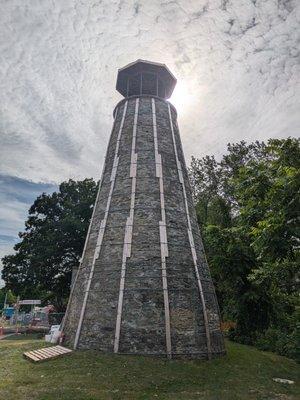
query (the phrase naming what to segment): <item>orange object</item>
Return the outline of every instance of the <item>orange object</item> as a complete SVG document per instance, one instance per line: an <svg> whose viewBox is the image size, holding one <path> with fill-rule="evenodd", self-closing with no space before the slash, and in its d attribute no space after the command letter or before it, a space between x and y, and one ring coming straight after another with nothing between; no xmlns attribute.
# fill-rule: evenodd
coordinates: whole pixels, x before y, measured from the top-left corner
<svg viewBox="0 0 300 400"><path fill-rule="evenodd" d="M226 321L221 323L221 328L222 332L226 332L230 330L232 328L234 329L236 326L236 322L232 321Z"/></svg>

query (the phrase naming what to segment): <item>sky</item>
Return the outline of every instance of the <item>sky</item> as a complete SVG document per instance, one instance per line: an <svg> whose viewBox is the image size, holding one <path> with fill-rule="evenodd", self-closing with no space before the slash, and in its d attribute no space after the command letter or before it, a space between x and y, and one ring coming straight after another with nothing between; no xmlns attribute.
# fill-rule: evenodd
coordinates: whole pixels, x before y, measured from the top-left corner
<svg viewBox="0 0 300 400"><path fill-rule="evenodd" d="M300 82L299 44L300 2L296 0L117 0L0 0L0 90L0 257L11 252L19 231L24 229L24 222L29 207L38 194L55 190L60 182L68 179L99 178L112 124L112 110L121 97L115 90L117 70L130 62L141 59L165 63L177 78L178 82L171 100L178 110L178 120L187 162L191 156L201 157L210 154L219 157L226 152L226 144L230 142L264 140L273 137L299 136Z"/></svg>

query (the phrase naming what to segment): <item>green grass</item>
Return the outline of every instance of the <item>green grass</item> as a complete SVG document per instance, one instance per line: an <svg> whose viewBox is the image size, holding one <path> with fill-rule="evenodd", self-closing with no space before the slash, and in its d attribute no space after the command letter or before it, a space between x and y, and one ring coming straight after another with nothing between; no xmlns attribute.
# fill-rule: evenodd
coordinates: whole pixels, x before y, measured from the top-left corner
<svg viewBox="0 0 300 400"><path fill-rule="evenodd" d="M31 339L27 336L24 340L0 340L0 400L59 400L92 400L111 399L115 400L136 399L157 399L188 400L199 399L234 400L238 399L257 400L295 400L300 398L299 375L299 366L292 360L269 353L259 351L251 347L227 342L227 357L209 361L169 361L145 357L104 355L93 351L76 352L64 357L38 364L33 364L22 358L22 352L46 346L45 342L35 338ZM274 382L273 377L285 378L296 381L294 385L286 385Z"/></svg>

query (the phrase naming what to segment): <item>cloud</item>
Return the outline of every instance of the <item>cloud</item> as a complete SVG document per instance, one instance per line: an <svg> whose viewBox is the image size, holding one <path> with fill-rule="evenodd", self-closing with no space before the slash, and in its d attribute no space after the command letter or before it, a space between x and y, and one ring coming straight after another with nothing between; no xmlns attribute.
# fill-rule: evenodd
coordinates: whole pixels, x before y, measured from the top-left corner
<svg viewBox="0 0 300 400"><path fill-rule="evenodd" d="M0 173L6 176L4 183L2 176L0 198L1 240L2 255L12 248L18 231L22 229L27 210L33 199L45 188L38 182L57 183L70 178L79 179L92 176L99 179L113 120L112 113L114 106L122 98L115 90L117 69L139 58L166 63L179 81L172 100L177 107L183 144L188 163L192 154L198 157L208 154L222 155L228 142L262 140L273 137L299 136L300 83L299 58L299 37L300 3L295 0L155 0L149 1L133 0L66 0L62 1L28 0L11 0L1 2L0 28L1 74L0 125Z"/></svg>
<svg viewBox="0 0 300 400"><path fill-rule="evenodd" d="M174 103L178 106L180 127L187 159L192 155L201 156L207 153L222 154L228 141L250 140L297 135L299 131L299 95L299 52L298 47L300 10L299 1L230 0L190 1L183 0L163 1L89 1L68 0L61 2L18 0L2 2L1 23L1 94L1 121L0 172L36 182L57 182L69 178L99 177L112 123L112 109L121 96L114 91L117 69L138 58L142 58L166 63L177 77L180 85L186 89L183 99L175 92Z"/></svg>
<svg viewBox="0 0 300 400"><path fill-rule="evenodd" d="M50 193L57 189L56 185L36 183L8 176L0 175L0 288L3 283L1 280L1 258L9 254L13 254L13 247L18 241L18 232L24 230L24 223L27 216L28 210L37 196L44 192Z"/></svg>

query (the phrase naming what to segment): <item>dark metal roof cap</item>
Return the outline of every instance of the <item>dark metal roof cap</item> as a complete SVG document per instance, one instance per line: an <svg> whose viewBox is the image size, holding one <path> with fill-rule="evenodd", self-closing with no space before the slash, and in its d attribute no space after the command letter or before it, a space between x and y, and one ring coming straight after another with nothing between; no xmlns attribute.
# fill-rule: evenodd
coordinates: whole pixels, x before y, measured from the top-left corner
<svg viewBox="0 0 300 400"><path fill-rule="evenodd" d="M117 82L116 86L116 90L125 97L127 92L127 81L128 77L132 76L138 73L152 73L157 75L163 82L166 90L166 94L165 98L169 98L173 91L177 81L174 76L165 64L163 64L139 59L133 62L118 70Z"/></svg>

